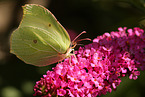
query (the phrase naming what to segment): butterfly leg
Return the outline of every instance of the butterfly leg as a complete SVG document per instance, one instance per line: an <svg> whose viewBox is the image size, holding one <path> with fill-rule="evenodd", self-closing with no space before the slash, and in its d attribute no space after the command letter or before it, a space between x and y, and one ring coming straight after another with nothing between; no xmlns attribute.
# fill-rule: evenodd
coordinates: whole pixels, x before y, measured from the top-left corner
<svg viewBox="0 0 145 97"><path fill-rule="evenodd" d="M72 49L73 54L72 52L70 56L70 62L71 60L71 56L73 56L77 62L78 64L78 62L77 58L74 52L74 49Z"/></svg>

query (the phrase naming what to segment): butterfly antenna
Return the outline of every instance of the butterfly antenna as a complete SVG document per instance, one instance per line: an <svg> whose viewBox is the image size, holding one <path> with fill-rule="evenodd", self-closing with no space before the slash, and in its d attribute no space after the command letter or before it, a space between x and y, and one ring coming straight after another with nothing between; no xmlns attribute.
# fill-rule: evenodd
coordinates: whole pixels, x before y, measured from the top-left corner
<svg viewBox="0 0 145 97"><path fill-rule="evenodd" d="M91 41L91 39L89 38L83 38L85 39L76 40L76 42L83 41L83 40L87 40Z"/></svg>
<svg viewBox="0 0 145 97"><path fill-rule="evenodd" d="M76 40L79 36L87 32L85 31L81 32L72 42L72 46L73 44L72 48L74 48L77 44L77 42L85 40L87 40L91 41L91 39L87 38L82 39L78 40Z"/></svg>
<svg viewBox="0 0 145 97"><path fill-rule="evenodd" d="M87 32L85 31L81 32L72 42L73 44L75 40L81 35Z"/></svg>

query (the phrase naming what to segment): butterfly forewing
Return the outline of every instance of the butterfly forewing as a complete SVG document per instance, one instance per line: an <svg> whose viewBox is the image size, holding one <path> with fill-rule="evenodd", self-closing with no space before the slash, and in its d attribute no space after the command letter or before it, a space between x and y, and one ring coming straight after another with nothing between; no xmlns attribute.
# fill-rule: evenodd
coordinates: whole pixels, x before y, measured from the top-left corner
<svg viewBox="0 0 145 97"><path fill-rule="evenodd" d="M39 29L43 29L48 31L48 32L52 33L54 38L56 38L56 41L59 41L61 46L62 47L55 47L60 49L58 49L60 53L63 53L69 48L70 44L70 38L67 32L63 27L57 20L55 17L50 11L43 7L39 5L31 4L27 5L26 4L23 8L24 12L23 19L21 23L20 27L27 26L38 27Z"/></svg>

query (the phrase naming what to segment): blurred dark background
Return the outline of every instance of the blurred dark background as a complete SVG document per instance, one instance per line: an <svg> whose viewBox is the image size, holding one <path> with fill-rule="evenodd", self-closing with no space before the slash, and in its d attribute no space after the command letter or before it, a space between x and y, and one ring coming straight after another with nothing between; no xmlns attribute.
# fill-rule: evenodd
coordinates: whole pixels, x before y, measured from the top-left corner
<svg viewBox="0 0 145 97"><path fill-rule="evenodd" d="M54 14L58 20L69 32L73 40L75 36L83 31L87 31L88 32L80 37L83 38L89 38L93 39L99 35L101 35L106 32L109 32L115 30L119 27L125 27L132 28L136 26L140 27L144 27L145 10L144 5L145 7L145 0L0 0L0 97L32 97L34 92L33 91L33 87L36 81L40 80L41 77L45 74L48 69L51 70L51 67L55 66L55 64L50 67L46 66L47 67L37 67L30 65L26 64L20 60L14 55L9 53L10 42L9 38L13 30L15 30L18 26L22 17L22 10L21 6L28 3L36 4L40 4L44 6L50 10ZM141 74L137 80L131 80L127 77L123 78L122 79L121 85L117 87L117 90L107 94L100 97L145 97L145 75L144 71L141 71ZM88 44L89 42L84 41L83 44Z"/></svg>

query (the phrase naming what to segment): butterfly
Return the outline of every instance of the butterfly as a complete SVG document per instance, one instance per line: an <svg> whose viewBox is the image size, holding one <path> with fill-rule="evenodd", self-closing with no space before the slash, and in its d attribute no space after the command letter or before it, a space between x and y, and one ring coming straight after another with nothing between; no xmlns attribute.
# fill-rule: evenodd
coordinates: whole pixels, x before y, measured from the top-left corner
<svg viewBox="0 0 145 97"><path fill-rule="evenodd" d="M73 40L71 43L70 37L68 33L65 29L57 20L53 14L47 9L40 5L34 4L27 4L23 6L23 18L18 28L11 34L10 41L10 52L14 54L19 58L25 62L25 63L30 64L37 66L44 66L52 64L62 60L71 55L71 53L76 44ZM82 32L81 34L84 33L86 32Z"/></svg>

